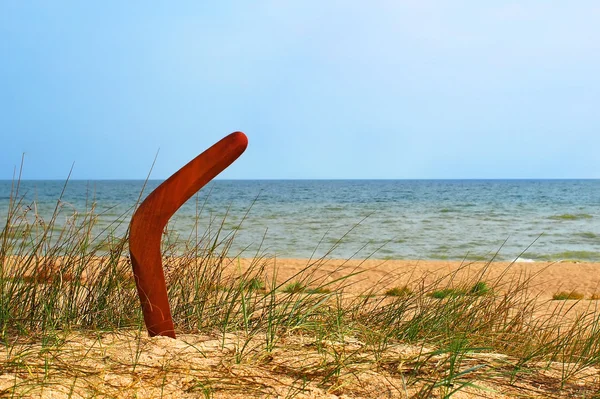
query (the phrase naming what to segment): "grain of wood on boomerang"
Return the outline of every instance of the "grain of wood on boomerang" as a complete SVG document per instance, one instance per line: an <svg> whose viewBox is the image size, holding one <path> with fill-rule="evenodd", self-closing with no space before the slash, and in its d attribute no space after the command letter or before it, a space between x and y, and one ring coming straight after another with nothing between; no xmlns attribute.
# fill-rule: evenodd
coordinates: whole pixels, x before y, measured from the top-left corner
<svg viewBox="0 0 600 399"><path fill-rule="evenodd" d="M243 132L235 132L222 139L188 163L156 188L142 203L132 217L130 228L130 237L129 244L134 276L146 326L150 336L161 335L176 338L169 305L160 249L162 234L169 219L190 197L237 159L246 149L248 141Z"/></svg>

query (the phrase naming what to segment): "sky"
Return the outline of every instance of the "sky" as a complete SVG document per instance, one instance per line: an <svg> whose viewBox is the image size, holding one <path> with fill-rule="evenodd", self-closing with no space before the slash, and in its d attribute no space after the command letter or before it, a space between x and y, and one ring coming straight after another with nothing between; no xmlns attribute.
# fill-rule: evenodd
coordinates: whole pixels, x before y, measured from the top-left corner
<svg viewBox="0 0 600 399"><path fill-rule="evenodd" d="M240 129L250 138L246 153L218 177L230 179L439 179L504 178L600 178L600 1L474 1L421 0L365 1L346 0L256 1L25 1L0 0L0 179L12 179L24 153L23 179L66 179L73 166L72 179L145 179L156 156L151 178L164 179L225 135Z"/></svg>

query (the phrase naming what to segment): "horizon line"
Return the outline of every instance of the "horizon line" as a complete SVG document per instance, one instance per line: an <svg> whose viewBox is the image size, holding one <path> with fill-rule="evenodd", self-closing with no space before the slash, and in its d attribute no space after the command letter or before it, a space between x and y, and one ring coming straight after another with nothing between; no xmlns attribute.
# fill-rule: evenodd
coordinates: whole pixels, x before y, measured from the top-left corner
<svg viewBox="0 0 600 399"><path fill-rule="evenodd" d="M452 178L216 178L211 181L414 181L418 180L423 181L465 181L469 180L478 181L493 181L519 180L523 181L530 180L600 180L600 177L507 177L492 178L484 177L470 177L464 178L460 177ZM22 178L20 179L0 179L2 182L11 181L59 181L63 182L72 181L163 181L167 178L153 178L149 179L143 178L71 178L67 179L47 178Z"/></svg>

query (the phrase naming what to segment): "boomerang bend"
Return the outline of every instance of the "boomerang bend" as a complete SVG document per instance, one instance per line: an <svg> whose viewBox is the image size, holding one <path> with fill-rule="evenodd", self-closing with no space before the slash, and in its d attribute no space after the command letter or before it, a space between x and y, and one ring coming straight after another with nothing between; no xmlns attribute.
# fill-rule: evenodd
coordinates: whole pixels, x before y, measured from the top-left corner
<svg viewBox="0 0 600 399"><path fill-rule="evenodd" d="M175 333L168 298L162 262L161 240L164 229L170 218L186 201L211 180L235 161L246 149L248 142L244 132L234 132L221 140L196 157L161 184L143 201L133 215L130 226L129 247L137 291L140 298L144 321L150 336L160 335L175 338Z"/></svg>

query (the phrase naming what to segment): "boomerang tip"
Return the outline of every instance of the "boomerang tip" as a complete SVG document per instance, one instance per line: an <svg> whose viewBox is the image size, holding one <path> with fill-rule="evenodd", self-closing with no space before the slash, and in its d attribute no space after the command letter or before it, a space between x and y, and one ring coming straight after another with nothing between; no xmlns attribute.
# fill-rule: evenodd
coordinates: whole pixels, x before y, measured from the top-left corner
<svg viewBox="0 0 600 399"><path fill-rule="evenodd" d="M245 150L248 144L248 139L244 132L238 131L234 131L236 132L231 133L232 138L234 138L238 145L242 146Z"/></svg>

